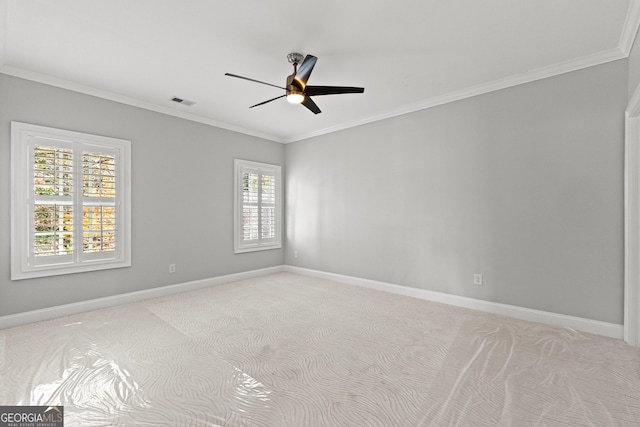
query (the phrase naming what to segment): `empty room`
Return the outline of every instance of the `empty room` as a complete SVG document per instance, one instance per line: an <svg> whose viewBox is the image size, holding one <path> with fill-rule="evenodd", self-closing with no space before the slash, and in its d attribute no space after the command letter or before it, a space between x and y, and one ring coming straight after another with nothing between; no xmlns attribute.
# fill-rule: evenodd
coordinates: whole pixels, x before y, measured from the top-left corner
<svg viewBox="0 0 640 427"><path fill-rule="evenodd" d="M482 1L302 1L282 0L223 2L160 0L0 0L0 426L635 426L640 425L640 39L640 0Z"/></svg>

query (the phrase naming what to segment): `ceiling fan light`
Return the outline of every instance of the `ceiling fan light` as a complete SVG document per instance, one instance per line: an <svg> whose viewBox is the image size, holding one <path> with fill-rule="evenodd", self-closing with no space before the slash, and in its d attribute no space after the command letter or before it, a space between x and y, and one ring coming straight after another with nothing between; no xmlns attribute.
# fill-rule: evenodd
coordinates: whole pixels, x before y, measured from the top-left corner
<svg viewBox="0 0 640 427"><path fill-rule="evenodd" d="M299 104L303 102L304 100L304 95L302 92L296 91L289 91L289 92L286 97L287 101L290 103L295 104Z"/></svg>

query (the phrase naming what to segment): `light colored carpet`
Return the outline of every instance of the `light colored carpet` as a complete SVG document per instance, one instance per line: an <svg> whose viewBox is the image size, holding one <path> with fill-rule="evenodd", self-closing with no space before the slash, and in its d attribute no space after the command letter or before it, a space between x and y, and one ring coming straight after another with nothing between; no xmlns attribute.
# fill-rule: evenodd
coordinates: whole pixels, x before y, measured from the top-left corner
<svg viewBox="0 0 640 427"><path fill-rule="evenodd" d="M0 405L64 405L66 426L447 426L635 426L640 425L640 350L617 340L287 273L281 273L190 292L0 331Z"/></svg>

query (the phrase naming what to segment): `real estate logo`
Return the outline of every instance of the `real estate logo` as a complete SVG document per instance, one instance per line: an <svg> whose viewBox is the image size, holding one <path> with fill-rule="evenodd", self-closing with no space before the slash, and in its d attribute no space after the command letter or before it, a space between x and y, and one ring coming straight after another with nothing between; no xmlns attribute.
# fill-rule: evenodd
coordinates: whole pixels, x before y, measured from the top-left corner
<svg viewBox="0 0 640 427"><path fill-rule="evenodd" d="M64 406L0 406L0 427L64 427Z"/></svg>

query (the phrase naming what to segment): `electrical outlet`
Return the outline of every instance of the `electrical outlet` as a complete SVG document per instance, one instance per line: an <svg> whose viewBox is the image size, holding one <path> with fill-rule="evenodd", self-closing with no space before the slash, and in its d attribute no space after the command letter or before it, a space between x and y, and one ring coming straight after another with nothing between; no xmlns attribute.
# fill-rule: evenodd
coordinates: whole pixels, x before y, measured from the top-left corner
<svg viewBox="0 0 640 427"><path fill-rule="evenodd" d="M295 250L294 253L294 258L295 258L297 259L299 255L298 250Z"/></svg>
<svg viewBox="0 0 640 427"><path fill-rule="evenodd" d="M474 274L473 277L473 281L474 285L483 285L483 275L481 274Z"/></svg>
<svg viewBox="0 0 640 427"><path fill-rule="evenodd" d="M176 264L169 264L169 273L175 273L176 271Z"/></svg>

